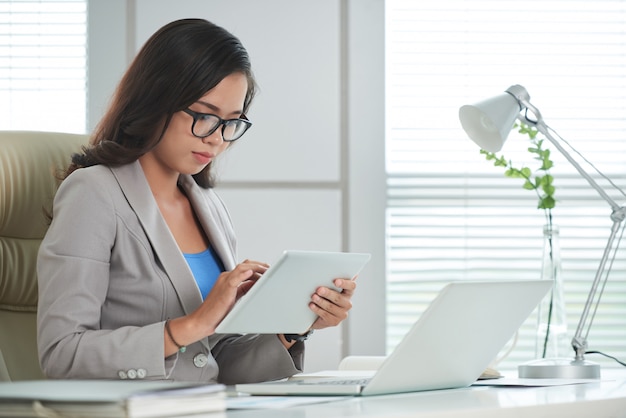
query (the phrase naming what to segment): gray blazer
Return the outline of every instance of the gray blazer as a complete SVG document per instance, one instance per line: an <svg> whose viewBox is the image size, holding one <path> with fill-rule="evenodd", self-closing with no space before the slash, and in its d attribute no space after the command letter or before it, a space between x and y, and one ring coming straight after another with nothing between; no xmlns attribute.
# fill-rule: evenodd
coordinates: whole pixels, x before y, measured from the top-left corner
<svg viewBox="0 0 626 418"><path fill-rule="evenodd" d="M136 162L115 168L98 165L77 170L63 181L54 199L53 220L40 248L37 268L39 284L38 327L38 346L40 362L44 373L50 378L165 379L182 381L219 382L228 384L269 380L290 376L302 370L304 347L302 342L287 350L276 335L213 335L188 346L186 351L164 359L164 320L192 313L203 301L190 269L161 215L140 165ZM200 188L190 176L181 176L180 181L206 234L228 271L236 266L236 241L230 218L223 203L213 190Z"/></svg>

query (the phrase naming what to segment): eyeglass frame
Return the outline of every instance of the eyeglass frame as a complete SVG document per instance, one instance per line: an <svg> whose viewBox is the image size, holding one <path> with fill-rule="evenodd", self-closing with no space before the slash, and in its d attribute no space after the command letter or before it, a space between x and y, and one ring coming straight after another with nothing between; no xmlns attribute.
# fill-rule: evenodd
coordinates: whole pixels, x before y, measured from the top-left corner
<svg viewBox="0 0 626 418"><path fill-rule="evenodd" d="M225 142L233 142L241 138L248 130L252 125L252 123L243 113L240 118L228 119L223 119L217 115L209 113L196 112L188 108L187 108L182 110L182 111L191 116L192 116L193 120L191 128L192 135L196 136L195 137L203 139L211 135L216 132L218 128L222 127L222 140ZM215 127L206 134L202 135L195 134L194 130L196 123L201 117L205 117L210 116L218 119L219 123L215 125ZM246 127L242 134L238 137L234 139L228 139L224 138L224 131L226 127L229 122L243 122Z"/></svg>

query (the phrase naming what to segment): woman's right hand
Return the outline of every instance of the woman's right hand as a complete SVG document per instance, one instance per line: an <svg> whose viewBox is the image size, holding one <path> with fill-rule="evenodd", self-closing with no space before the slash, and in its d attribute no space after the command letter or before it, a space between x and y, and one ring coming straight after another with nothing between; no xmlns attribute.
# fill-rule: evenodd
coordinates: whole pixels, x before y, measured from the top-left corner
<svg viewBox="0 0 626 418"><path fill-rule="evenodd" d="M269 268L269 264L251 260L245 260L230 271L224 272L219 276L214 286L202 304L192 315L197 315L198 320L207 327L205 336L213 334L215 329L241 296L245 295L261 276Z"/></svg>
<svg viewBox="0 0 626 418"><path fill-rule="evenodd" d="M232 270L220 274L214 286L204 301L195 311L188 315L170 320L170 330L177 343L184 345L190 344L215 333L215 329L234 305L237 300L246 293L270 266L265 263L249 260L245 260ZM177 348L167 335L165 351L166 357L176 352Z"/></svg>

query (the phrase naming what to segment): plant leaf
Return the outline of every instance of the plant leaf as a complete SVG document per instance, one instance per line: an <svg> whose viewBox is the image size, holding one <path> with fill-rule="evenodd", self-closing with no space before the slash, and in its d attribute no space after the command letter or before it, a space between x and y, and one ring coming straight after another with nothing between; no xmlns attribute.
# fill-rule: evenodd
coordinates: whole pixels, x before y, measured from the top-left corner
<svg viewBox="0 0 626 418"><path fill-rule="evenodd" d="M550 149L544 147L544 138L537 138L538 130L532 126L523 123L519 124L516 121L512 129L517 129L519 133L528 136L531 145L526 150L533 155L533 160L538 161L540 166L535 173L528 167L516 168L510 160L506 160L504 156L500 156L481 149L480 153L485 155L486 160L493 161L494 166L505 168L504 175L510 178L521 178L525 180L522 187L528 190L535 190L539 200L537 208L547 210L547 215L551 217L551 211L555 206L556 201L554 198L555 188L553 184L554 178L548 171L554 166L552 159L550 159L551 153Z"/></svg>

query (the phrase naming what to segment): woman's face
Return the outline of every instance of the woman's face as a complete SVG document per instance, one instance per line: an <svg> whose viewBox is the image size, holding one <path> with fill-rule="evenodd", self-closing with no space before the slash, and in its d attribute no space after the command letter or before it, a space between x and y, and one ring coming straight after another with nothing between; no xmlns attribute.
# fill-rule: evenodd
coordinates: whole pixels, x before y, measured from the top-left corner
<svg viewBox="0 0 626 418"><path fill-rule="evenodd" d="M192 132L193 117L182 110L172 115L170 123L163 137L156 147L150 151L155 159L164 170L185 174L197 174L228 147L228 142L223 141L221 126L209 136L201 138L194 136ZM214 114L225 120L238 118L242 115L244 102L248 86L246 76L242 73L233 73L225 78L217 85L188 108L193 112Z"/></svg>

